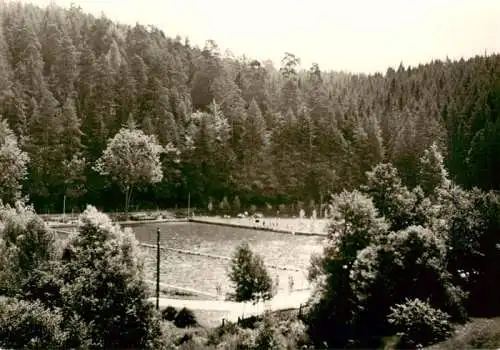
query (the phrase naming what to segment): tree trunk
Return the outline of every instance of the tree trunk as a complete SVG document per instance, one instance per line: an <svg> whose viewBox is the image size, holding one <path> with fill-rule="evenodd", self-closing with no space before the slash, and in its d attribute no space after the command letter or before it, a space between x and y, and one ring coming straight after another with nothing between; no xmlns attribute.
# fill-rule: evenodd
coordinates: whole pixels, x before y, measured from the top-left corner
<svg viewBox="0 0 500 350"><path fill-rule="evenodd" d="M133 186L127 186L125 193L125 211L128 215L129 207L130 205L133 188Z"/></svg>

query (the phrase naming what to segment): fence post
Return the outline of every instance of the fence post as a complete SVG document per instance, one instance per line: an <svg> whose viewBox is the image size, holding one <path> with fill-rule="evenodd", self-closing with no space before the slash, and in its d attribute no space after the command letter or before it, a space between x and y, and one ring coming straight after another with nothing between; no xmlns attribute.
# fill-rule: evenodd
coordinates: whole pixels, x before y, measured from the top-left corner
<svg viewBox="0 0 500 350"><path fill-rule="evenodd" d="M160 229L158 226L157 231L157 254L156 275L156 310L159 310L159 304L160 284Z"/></svg>

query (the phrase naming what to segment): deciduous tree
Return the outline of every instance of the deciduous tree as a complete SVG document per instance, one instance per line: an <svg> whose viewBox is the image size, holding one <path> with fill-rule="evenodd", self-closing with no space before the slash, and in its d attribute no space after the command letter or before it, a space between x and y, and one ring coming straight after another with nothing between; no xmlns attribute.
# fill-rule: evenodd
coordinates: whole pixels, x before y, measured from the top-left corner
<svg viewBox="0 0 500 350"><path fill-rule="evenodd" d="M94 167L95 170L102 175L110 176L112 180L118 183L125 195L125 211L128 211L130 203L132 192L137 186L151 184L160 182L163 178L163 174L160 161L160 155L164 150L157 142L155 136L143 134L144 132L130 125L121 129L113 138L108 141L108 144L102 155L97 161Z"/></svg>

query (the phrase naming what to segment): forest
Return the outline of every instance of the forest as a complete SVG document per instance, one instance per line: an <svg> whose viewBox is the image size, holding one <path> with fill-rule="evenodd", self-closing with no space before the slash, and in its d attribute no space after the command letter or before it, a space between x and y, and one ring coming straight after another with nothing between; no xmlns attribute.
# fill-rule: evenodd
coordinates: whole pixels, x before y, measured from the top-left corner
<svg viewBox="0 0 500 350"><path fill-rule="evenodd" d="M500 54L486 54L457 61L437 60L413 67L388 68L385 74L355 74L325 71L315 64L306 69L301 68L300 58L292 53L284 53L280 67L246 57L235 57L229 52L221 53L215 41L208 40L203 48L192 46L187 38L170 37L157 27L143 24L132 26L115 23L104 16L97 18L75 6L65 9L52 5L45 8L14 2L0 2L0 114L5 122L0 130L12 130L19 147L29 159L21 190L40 212L61 212L65 196L68 209L84 208L89 202L104 210L117 210L123 207L121 191L115 183L97 173L93 166L104 150L109 139L131 120L146 134L155 136L159 143L170 151L162 154L163 180L135 192L133 202L139 208L186 206L189 195L191 206L207 207L209 201L238 200L243 206L305 203L309 205L327 202L331 193L355 189L366 183L366 172L381 162L389 162L397 168L404 184L411 188L415 186L419 158L436 141L452 180L466 189L498 190L500 166ZM2 184L10 180L2 175Z"/></svg>

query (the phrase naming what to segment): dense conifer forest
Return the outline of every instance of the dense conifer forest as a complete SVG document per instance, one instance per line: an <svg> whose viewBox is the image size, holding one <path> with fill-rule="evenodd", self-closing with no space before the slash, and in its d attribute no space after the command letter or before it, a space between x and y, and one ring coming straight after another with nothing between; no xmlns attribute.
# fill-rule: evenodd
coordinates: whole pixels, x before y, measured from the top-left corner
<svg viewBox="0 0 500 350"><path fill-rule="evenodd" d="M107 210L123 208L122 194L118 186L97 173L93 166L119 128L132 119L146 134L155 135L160 144L170 150L162 155L163 180L134 193L134 204L144 208L185 206L190 192L191 206L206 207L211 198L216 204L226 196L232 204L236 196L242 205L325 203L329 193L357 188L366 182L366 172L380 162L390 162L396 166L405 184L413 188L419 159L434 141L438 143L452 180L466 188L498 189L500 168L500 54L486 54L458 61L438 60L414 67L401 65L396 69L388 68L385 74L364 75L325 71L316 65L306 69L300 68L300 58L291 53L284 53L281 66L220 52L215 41L208 40L203 48L192 46L187 39L170 37L154 26L139 24L132 27L115 23L103 16L96 18L75 7L63 9L54 5L44 8L13 2L0 2L0 113L17 138L20 147L30 158L23 190L39 211L62 211L63 197L67 197L68 208L82 207L89 202Z"/></svg>

